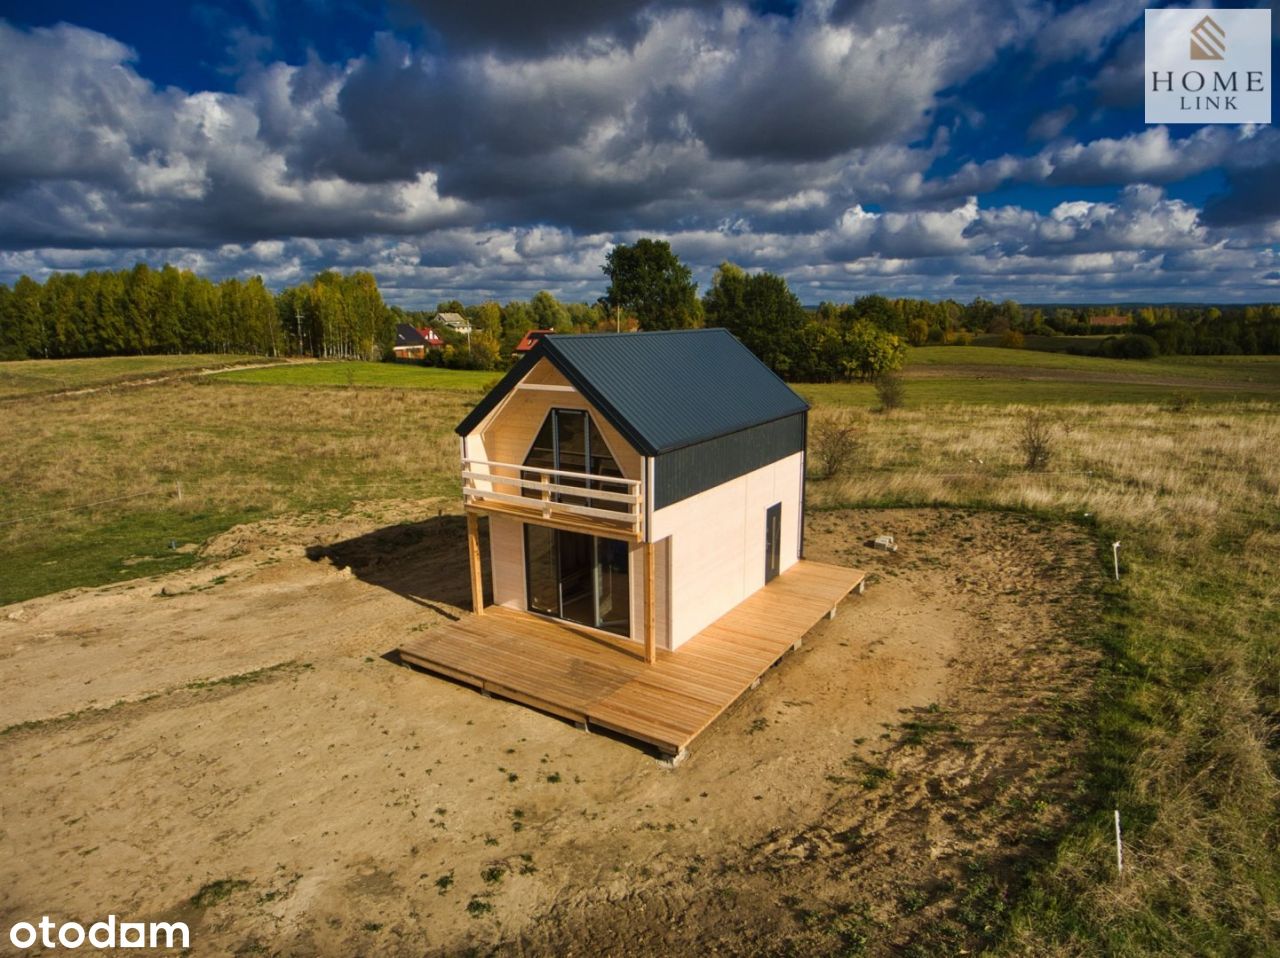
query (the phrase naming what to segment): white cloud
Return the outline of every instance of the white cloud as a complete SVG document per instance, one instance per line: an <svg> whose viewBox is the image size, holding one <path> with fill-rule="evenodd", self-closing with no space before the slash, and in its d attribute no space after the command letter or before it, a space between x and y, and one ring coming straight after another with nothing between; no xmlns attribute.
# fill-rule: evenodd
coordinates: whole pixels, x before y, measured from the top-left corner
<svg viewBox="0 0 1280 958"><path fill-rule="evenodd" d="M1084 3L1066 9L1047 23L1037 36L1035 46L1042 63L1051 63L1081 58L1088 62L1096 61L1107 48L1112 39L1137 21L1143 14L1146 4L1145 0L1090 0Z"/></svg>
<svg viewBox="0 0 1280 958"><path fill-rule="evenodd" d="M957 88L992 65L1002 48L1032 44L1043 60L1098 59L1137 15L1130 4L1086 4L1053 18L1040 0L997 0L980 6L948 0L866 2L809 6L793 19L754 15L745 6L660 5L627 20L630 31L547 48L476 44L455 55L424 53L389 35L378 36L367 53L340 63L246 63L234 93L161 89L139 75L130 49L104 35L69 26L27 31L0 27L0 248L0 282L26 272L169 261L216 276L258 272L279 286L327 267L374 269L390 300L411 305L448 297L524 297L541 288L590 301L603 290L601 264L610 245L650 234L667 237L704 280L724 258L785 274L807 301L872 291L1008 295L1035 289L1159 289L1163 277L1202 277L1247 299L1276 267L1274 254L1257 249L1280 240L1280 224L1265 212L1228 231L1157 188L1214 168L1244 172L1220 218L1238 223L1268 180L1279 136L1272 128L1212 127L1182 137L1161 126L1077 143L1061 137L1091 122L1065 103L1032 120L1030 133L1050 142L1035 152L974 159L947 176L930 177L930 167L947 156L951 137L932 117L939 106L977 118ZM1068 201L1047 212L983 204L982 195L1007 183L1129 185L1113 202ZM988 127L1007 119L989 110Z"/></svg>

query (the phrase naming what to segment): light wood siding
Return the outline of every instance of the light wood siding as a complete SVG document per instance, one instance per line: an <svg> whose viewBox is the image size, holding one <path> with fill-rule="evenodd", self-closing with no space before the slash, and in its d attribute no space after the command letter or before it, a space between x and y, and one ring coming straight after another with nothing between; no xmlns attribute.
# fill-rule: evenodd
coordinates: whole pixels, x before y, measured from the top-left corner
<svg viewBox="0 0 1280 958"><path fill-rule="evenodd" d="M765 566L765 511L771 504L782 503L781 572L792 566L798 560L803 455L798 453L653 513L652 537L657 540L670 536L670 591L671 623L668 648L676 648L763 586Z"/></svg>
<svg viewBox="0 0 1280 958"><path fill-rule="evenodd" d="M655 580L656 644L659 649L670 649L668 568L669 562L669 539L655 543ZM635 543L629 549L629 580L631 609L631 638L642 644L644 640L645 572L644 543Z"/></svg>
<svg viewBox="0 0 1280 958"><path fill-rule="evenodd" d="M657 615L657 644L659 648L671 650L671 597L670 582L671 538L662 539L655 544L656 558L655 592Z"/></svg>
<svg viewBox="0 0 1280 958"><path fill-rule="evenodd" d="M526 609L527 598L525 574L523 524L516 520L499 516L490 516L489 523L491 572L494 604L520 610Z"/></svg>
<svg viewBox="0 0 1280 958"><path fill-rule="evenodd" d="M461 438L461 458L466 459L485 460L489 459L482 434L475 433Z"/></svg>
<svg viewBox="0 0 1280 958"><path fill-rule="evenodd" d="M549 411L553 408L584 409L591 413L623 475L630 479L643 480L641 456L601 414L577 392L551 392L521 389L517 386L471 436L479 438L484 453L483 457L495 462L519 464L523 462ZM549 385L569 385L560 373L543 359L525 377L525 382ZM468 444L469 453L475 458L478 447ZM519 490L513 487L509 490L498 487L498 491L508 491L519 495Z"/></svg>

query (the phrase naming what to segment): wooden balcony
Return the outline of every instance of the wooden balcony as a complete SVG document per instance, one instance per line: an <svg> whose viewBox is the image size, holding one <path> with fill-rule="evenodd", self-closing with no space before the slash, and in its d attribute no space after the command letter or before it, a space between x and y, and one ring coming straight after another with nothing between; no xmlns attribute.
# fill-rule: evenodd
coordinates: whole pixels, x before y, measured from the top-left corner
<svg viewBox="0 0 1280 958"><path fill-rule="evenodd" d="M489 607L482 616L467 616L410 638L398 648L402 661L471 686L488 695L502 697L587 726L598 726L649 744L667 755L678 755L826 615L830 615L851 590L861 591L864 571L802 560L674 651L658 650L654 664L647 664L640 644L630 651L565 624L502 607Z"/></svg>
<svg viewBox="0 0 1280 958"><path fill-rule="evenodd" d="M462 459L462 471L464 507L469 511L510 516L525 522L635 542L643 538L643 506L641 482L637 480L475 459Z"/></svg>

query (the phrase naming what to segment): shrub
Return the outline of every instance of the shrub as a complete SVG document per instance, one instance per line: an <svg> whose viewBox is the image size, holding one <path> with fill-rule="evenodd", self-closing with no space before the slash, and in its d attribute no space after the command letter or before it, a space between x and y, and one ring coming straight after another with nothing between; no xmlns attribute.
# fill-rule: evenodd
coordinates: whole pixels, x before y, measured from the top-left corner
<svg viewBox="0 0 1280 958"><path fill-rule="evenodd" d="M1114 355L1119 358L1132 359L1148 359L1157 357L1160 353L1159 345L1152 337L1141 334L1127 334L1114 341Z"/></svg>
<svg viewBox="0 0 1280 958"><path fill-rule="evenodd" d="M923 320L916 319L909 323L907 329L907 339L910 345L915 346L921 346L925 345L929 338L930 328L928 324Z"/></svg>
<svg viewBox="0 0 1280 958"><path fill-rule="evenodd" d="M1002 334L999 341L999 345L1003 348L1022 349L1025 345L1025 338L1023 333L1017 330L1009 329Z"/></svg>
<svg viewBox="0 0 1280 958"><path fill-rule="evenodd" d="M810 428L809 446L813 456L813 474L820 479L828 479L850 471L860 443L857 432L846 410L817 417Z"/></svg>
<svg viewBox="0 0 1280 958"><path fill-rule="evenodd" d="M1023 454L1025 468L1034 471L1044 470L1052 456L1055 427L1055 423L1048 413L1041 410L1032 409L1027 411L1022 417L1018 425L1016 440L1019 448Z"/></svg>
<svg viewBox="0 0 1280 958"><path fill-rule="evenodd" d="M972 344L974 338L972 333L966 330L958 330L951 335L950 344L958 346L967 346Z"/></svg>
<svg viewBox="0 0 1280 958"><path fill-rule="evenodd" d="M902 378L897 372L887 372L881 374L876 380L875 387L877 395L880 401L880 412L888 412L899 407L903 404L905 393L905 386Z"/></svg>

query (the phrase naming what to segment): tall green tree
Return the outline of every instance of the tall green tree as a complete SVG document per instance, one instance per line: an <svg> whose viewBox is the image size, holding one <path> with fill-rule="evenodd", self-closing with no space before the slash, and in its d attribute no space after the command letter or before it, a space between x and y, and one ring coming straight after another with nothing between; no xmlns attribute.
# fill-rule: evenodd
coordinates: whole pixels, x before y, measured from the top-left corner
<svg viewBox="0 0 1280 958"><path fill-rule="evenodd" d="M509 302L502 308L502 329L501 346L504 354L511 354L527 332L535 328L535 318L529 304L523 301L515 300Z"/></svg>
<svg viewBox="0 0 1280 958"><path fill-rule="evenodd" d="M610 279L606 300L612 309L620 308L634 314L642 330L658 330L696 327L701 324L702 311L690 268L680 261L666 241L641 238L633 245L617 245L609 252L602 270Z"/></svg>
<svg viewBox="0 0 1280 958"><path fill-rule="evenodd" d="M46 358L50 355L46 314L41 305L42 287L28 276L22 275L15 284L6 303L4 345L6 355L10 358Z"/></svg>
<svg viewBox="0 0 1280 958"><path fill-rule="evenodd" d="M717 271L703 303L706 324L726 328L777 374L784 377L792 377L799 352L803 349L801 333L809 319L799 300L782 277L766 272L750 275L734 264L725 261Z"/></svg>
<svg viewBox="0 0 1280 958"><path fill-rule="evenodd" d="M543 290L535 294L530 303L530 309L534 317L536 328L545 329L551 329L563 333L571 330L572 326L568 311L550 292Z"/></svg>
<svg viewBox="0 0 1280 958"><path fill-rule="evenodd" d="M857 378L865 381L877 379L881 374L901 368L905 360L905 345L897 335L885 331L866 321L857 321L844 334L844 371L847 378Z"/></svg>

